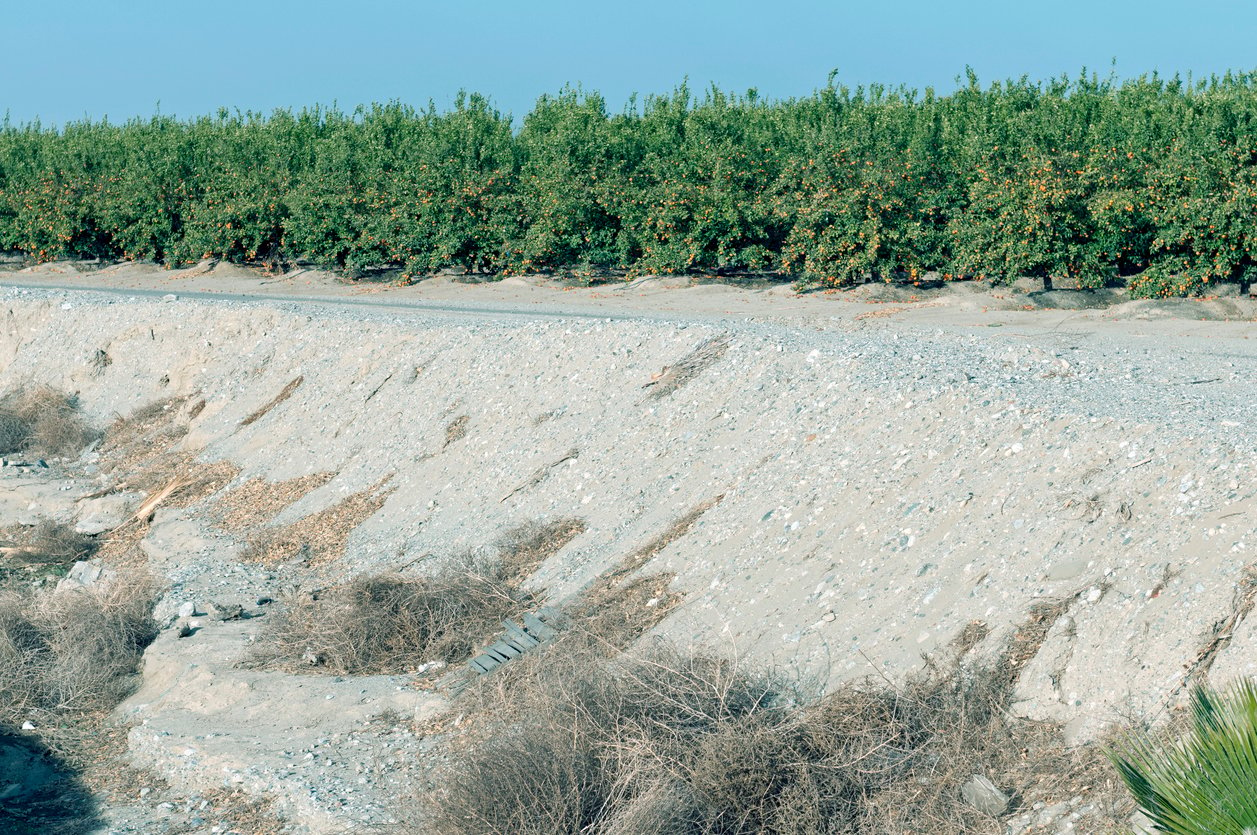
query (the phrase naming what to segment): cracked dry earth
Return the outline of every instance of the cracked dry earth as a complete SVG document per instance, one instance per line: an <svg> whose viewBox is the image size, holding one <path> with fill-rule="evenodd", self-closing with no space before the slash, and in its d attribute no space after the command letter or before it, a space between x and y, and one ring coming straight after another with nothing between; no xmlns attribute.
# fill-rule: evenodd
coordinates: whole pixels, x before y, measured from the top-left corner
<svg viewBox="0 0 1257 835"><path fill-rule="evenodd" d="M105 801L94 823L96 832L343 832L386 826L442 759L462 720L447 669L384 677L282 672L248 663L258 633L288 592L328 587L358 573L390 569L419 574L452 555L489 547L523 524L575 518L581 525L527 582L547 601L594 600L609 581L651 579L641 607L661 607L653 633L758 662L773 662L827 685L872 676L895 681L962 643L967 659L997 659L1017 645L1014 715L1059 727L1070 745L1091 745L1116 724L1172 718L1191 682L1257 674L1257 622L1252 621L1257 535L1256 325L1243 321L1200 324L1179 319L1033 318L1047 313L997 315L970 305L907 307L902 315L868 316L868 305L830 306L819 316L725 315L581 315L501 298L493 312L355 309L296 301L180 300L27 289L3 293L0 380L6 390L38 381L74 393L97 425L132 416L80 459L0 470L0 523L64 520L97 534L105 576L148 570L164 587L138 687L102 724L118 737L114 771L87 782ZM1022 800L998 825L1006 832L1093 831L1099 800L1075 787Z"/></svg>

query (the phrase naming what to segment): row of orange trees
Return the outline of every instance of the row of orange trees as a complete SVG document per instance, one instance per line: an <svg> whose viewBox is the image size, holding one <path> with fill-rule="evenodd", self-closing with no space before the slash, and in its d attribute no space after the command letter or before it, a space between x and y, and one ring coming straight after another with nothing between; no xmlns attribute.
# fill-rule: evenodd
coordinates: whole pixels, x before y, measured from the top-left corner
<svg viewBox="0 0 1257 835"><path fill-rule="evenodd" d="M516 126L480 95L461 95L447 112L388 103L345 112L319 108L262 115L229 113L190 120L161 117L124 123L80 122L54 130L5 122L0 131L0 247L45 259L84 257L150 259L174 265L212 256L239 261L305 258L346 271L393 264L415 277L449 266L496 273L553 271L581 267L641 274L716 271L777 273L835 287L870 280L916 280L928 275L1010 281L1019 277L1071 277L1087 287L1125 280L1137 295L1192 294L1215 282L1249 282L1257 266L1257 72L1192 83L1152 76L1121 82L1087 76L1036 83L1024 79L983 86L972 76L950 95L878 87L850 89L831 83L807 98L779 101L680 88L612 115L599 95L570 89L542 98Z"/></svg>

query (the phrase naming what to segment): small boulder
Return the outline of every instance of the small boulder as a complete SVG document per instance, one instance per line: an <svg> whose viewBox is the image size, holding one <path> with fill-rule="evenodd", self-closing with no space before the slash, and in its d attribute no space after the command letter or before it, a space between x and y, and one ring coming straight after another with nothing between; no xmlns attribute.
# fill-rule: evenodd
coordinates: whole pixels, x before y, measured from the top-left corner
<svg viewBox="0 0 1257 835"><path fill-rule="evenodd" d="M232 603L223 603L211 602L209 607L211 613L216 620L223 621L228 621L240 619L244 616L243 608L240 604Z"/></svg>
<svg viewBox="0 0 1257 835"><path fill-rule="evenodd" d="M114 577L114 572L106 568L97 560L76 561L66 575L58 583L55 591L60 592L70 590L91 588L109 582Z"/></svg>
<svg viewBox="0 0 1257 835"><path fill-rule="evenodd" d="M78 533L93 536L109 531L121 525L131 516L139 502L138 493L116 493L108 495L80 501L75 529Z"/></svg>

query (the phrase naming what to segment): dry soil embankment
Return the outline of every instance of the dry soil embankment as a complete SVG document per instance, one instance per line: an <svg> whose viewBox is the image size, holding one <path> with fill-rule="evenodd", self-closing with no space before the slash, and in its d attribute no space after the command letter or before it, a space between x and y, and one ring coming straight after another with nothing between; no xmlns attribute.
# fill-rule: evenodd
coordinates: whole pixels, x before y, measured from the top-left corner
<svg viewBox="0 0 1257 835"><path fill-rule="evenodd" d="M1120 716L1154 717L1177 702L1190 679L1257 673L1249 574L1257 541L1257 425L1251 392L1257 364L1251 323L1210 324L1208 331L1046 327L1026 317L992 330L976 313L946 319L936 308L911 319L843 314L787 322L725 316L573 318L514 307L509 315L358 310L298 304L137 299L68 292L9 290L3 296L0 375L5 388L39 382L77 393L98 422L170 396L205 399L181 445L205 465L225 461L241 469L226 491L257 478L277 482L318 473L336 474L277 515L275 525L295 522L388 480L381 506L350 534L344 554L308 571L324 578L428 562L489 543L522 523L577 518L586 529L538 569L532 582L556 601L575 595L697 508L705 508L692 526L637 570L675 575L668 589L683 600L657 628L664 635L745 657L772 660L829 683L874 674L895 678L942 653L974 621L990 631L970 653L994 658L1034 606L1057 602L1045 642L1022 672L1014 710L1022 716L1062 722L1071 740L1090 740ZM302 752L338 759L327 734L349 734L384 708L422 715L441 710L442 696L407 692L401 680L301 679L281 690L230 666L244 651L250 622L213 624L183 641L166 632L149 651L146 685L122 708L139 761L191 786L226 780L281 796L283 808L317 829L381 814L369 797L356 807L357 771L316 789L284 790L300 777ZM165 604L277 594L283 575L239 560L244 543L188 509L162 509L141 545L151 565L174 584ZM73 515L78 492L23 489L13 512ZM315 701L354 705L327 719L293 720L306 693Z"/></svg>

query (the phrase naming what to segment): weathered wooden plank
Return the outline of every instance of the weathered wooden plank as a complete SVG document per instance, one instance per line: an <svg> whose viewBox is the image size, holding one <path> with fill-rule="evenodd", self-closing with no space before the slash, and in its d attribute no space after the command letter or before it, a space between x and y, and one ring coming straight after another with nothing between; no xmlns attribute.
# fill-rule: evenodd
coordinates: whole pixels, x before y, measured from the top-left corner
<svg viewBox="0 0 1257 835"><path fill-rule="evenodd" d="M473 671L483 675L490 672L498 666L498 662L483 655L470 659L469 664Z"/></svg>
<svg viewBox="0 0 1257 835"><path fill-rule="evenodd" d="M530 613L525 613L522 617L526 629L542 643L557 634L556 630L547 625L534 615Z"/></svg>
<svg viewBox="0 0 1257 835"><path fill-rule="evenodd" d="M512 621L508 620L503 622L503 626L507 632L507 639L517 645L521 645L525 649L537 646L540 642L534 637L527 632L520 626Z"/></svg>
<svg viewBox="0 0 1257 835"><path fill-rule="evenodd" d="M517 657L522 654L520 650L512 646L502 639L491 645L491 649L510 658Z"/></svg>
<svg viewBox="0 0 1257 835"><path fill-rule="evenodd" d="M496 660L499 664L509 661L511 656L501 653L493 646L484 647L483 653L488 656Z"/></svg>

